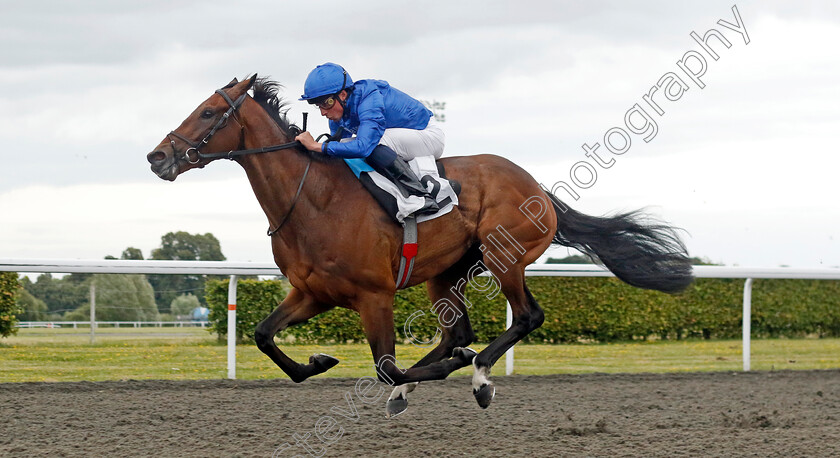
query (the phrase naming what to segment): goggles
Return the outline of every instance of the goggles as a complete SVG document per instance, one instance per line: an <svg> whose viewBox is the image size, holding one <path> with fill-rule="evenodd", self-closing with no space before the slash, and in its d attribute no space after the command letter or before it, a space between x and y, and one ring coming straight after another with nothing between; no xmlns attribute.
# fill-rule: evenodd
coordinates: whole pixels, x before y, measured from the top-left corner
<svg viewBox="0 0 840 458"><path fill-rule="evenodd" d="M335 105L336 101L336 96L332 95L320 101L314 102L317 107L324 110L329 110Z"/></svg>

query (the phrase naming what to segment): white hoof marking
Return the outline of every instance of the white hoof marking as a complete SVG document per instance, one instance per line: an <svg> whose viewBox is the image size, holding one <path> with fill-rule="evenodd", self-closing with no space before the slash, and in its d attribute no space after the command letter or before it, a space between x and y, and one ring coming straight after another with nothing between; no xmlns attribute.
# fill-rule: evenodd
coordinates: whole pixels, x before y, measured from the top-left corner
<svg viewBox="0 0 840 458"><path fill-rule="evenodd" d="M388 400L393 400L402 397L403 399L407 399L407 394L411 392L415 389L419 382L410 383L401 385L394 388Z"/></svg>
<svg viewBox="0 0 840 458"><path fill-rule="evenodd" d="M489 377L490 375L490 367L479 367L475 364L475 360L473 360L474 373L472 381L472 384L474 392L477 392L481 387L490 383Z"/></svg>

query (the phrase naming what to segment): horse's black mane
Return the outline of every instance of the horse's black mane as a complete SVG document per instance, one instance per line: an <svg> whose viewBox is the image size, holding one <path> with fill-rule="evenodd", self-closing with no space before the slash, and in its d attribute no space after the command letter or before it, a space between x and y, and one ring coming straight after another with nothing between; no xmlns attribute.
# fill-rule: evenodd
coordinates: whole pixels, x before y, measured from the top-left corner
<svg viewBox="0 0 840 458"><path fill-rule="evenodd" d="M252 87L253 91L253 99L258 102L287 135L293 134L293 127L297 127L287 119L287 113L290 107L290 103L280 98L278 94L279 90L282 86L277 82L265 77L257 79Z"/></svg>
<svg viewBox="0 0 840 458"><path fill-rule="evenodd" d="M270 116L279 126L291 142L301 129L290 121L287 116L288 111L290 107L290 102L281 98L278 94L279 90L283 86L267 77L259 77L252 86L253 94L253 98ZM306 151L314 159L323 160L327 158L327 155ZM303 147L299 149L303 152Z"/></svg>

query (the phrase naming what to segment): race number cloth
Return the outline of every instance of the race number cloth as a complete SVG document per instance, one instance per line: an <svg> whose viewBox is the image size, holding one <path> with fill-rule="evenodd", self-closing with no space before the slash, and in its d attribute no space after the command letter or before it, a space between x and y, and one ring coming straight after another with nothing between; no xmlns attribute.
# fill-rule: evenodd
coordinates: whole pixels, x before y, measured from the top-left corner
<svg viewBox="0 0 840 458"><path fill-rule="evenodd" d="M397 223L402 224L406 217L423 207L425 201L422 197L414 196L404 197L395 184L374 170L362 159L343 159L366 188L386 211ZM434 214L417 216L417 223L427 221L449 213L458 202L458 196L452 182L446 178L443 169L435 160L433 156L422 156L409 161L409 165L429 191L432 196L437 202L440 210Z"/></svg>

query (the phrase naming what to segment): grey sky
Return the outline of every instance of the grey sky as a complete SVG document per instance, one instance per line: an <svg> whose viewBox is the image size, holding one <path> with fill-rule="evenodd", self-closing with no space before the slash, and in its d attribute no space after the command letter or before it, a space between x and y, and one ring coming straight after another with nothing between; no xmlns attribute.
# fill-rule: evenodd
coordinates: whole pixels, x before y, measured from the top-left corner
<svg viewBox="0 0 840 458"><path fill-rule="evenodd" d="M659 133L648 143L635 134L631 148L608 169L597 168L598 178L590 188L579 190L579 200L560 195L571 206L593 215L651 205L652 212L686 229L691 254L730 264L773 266L781 264L816 267L840 265L840 211L834 201L840 121L840 58L832 48L840 39L840 9L835 2L702 1L594 2L360 2L228 2L186 1L108 2L41 2L4 4L0 24L0 141L3 145L0 176L0 257L98 258L135 245L147 255L167 231L214 232L229 259L270 261L264 219L237 165L221 161L165 184L150 173L144 156L200 102L233 77L268 74L286 86L286 97L296 100L309 69L328 60L343 64L354 78L380 78L419 98L446 101L447 155L495 153L519 163L547 186L569 178L574 164L587 159L580 145L601 142L607 129L623 125L625 113L667 72L678 72L676 63L686 51L701 49L688 34L717 28L733 43L729 50L715 43L720 60L708 59L704 90L694 86L655 119ZM717 24L719 18L733 23L732 4L736 4L752 41L747 46L739 35ZM326 123L313 112L311 131L326 132ZM298 122L305 105L296 101L289 115Z"/></svg>

